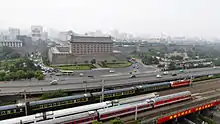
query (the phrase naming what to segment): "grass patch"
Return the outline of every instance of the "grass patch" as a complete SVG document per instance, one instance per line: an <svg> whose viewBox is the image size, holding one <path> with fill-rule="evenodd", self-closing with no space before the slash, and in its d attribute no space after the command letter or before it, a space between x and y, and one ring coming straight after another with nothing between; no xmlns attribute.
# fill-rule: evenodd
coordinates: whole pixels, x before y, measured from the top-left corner
<svg viewBox="0 0 220 124"><path fill-rule="evenodd" d="M91 64L83 64L81 65L66 65L56 66L52 66L52 67L63 70L90 70L96 67Z"/></svg>
<svg viewBox="0 0 220 124"><path fill-rule="evenodd" d="M131 66L133 64L130 62L125 61L123 62L119 62L111 63L107 63L103 62L105 63L102 62L100 65L101 67L114 68L123 68Z"/></svg>

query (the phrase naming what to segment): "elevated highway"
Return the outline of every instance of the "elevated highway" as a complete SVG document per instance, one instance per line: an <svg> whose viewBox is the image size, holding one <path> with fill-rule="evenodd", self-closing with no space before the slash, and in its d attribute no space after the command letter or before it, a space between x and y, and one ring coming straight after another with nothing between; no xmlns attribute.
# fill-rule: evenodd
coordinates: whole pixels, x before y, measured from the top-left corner
<svg viewBox="0 0 220 124"><path fill-rule="evenodd" d="M171 80L175 80L179 79L184 78L190 75L194 76L205 75L219 74L220 70L216 69L211 69L213 70L205 71L200 71L196 70L188 72L178 74L177 76L165 75L161 78L156 78L154 74L142 75L136 77L138 78L128 78L128 77L120 79L116 78L103 79L104 83L103 84L101 79L94 79L86 80L86 82L83 82L83 80L79 80L82 82L62 81L61 81L56 85L50 85L49 83L45 83L29 84L25 83L23 84L21 83L17 84L16 82L10 83L6 83L0 84L0 96L9 95L23 94L24 90L29 94L39 94L56 90L62 89L66 91L82 91L86 89L101 89L102 85L104 85L105 89L109 88L120 87L136 85L147 84L147 83L160 82Z"/></svg>

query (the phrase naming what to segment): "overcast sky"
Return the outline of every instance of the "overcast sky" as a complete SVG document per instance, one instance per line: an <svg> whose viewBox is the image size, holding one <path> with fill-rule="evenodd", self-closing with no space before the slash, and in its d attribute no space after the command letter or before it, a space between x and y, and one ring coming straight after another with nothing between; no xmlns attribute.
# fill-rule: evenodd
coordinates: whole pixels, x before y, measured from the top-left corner
<svg viewBox="0 0 220 124"><path fill-rule="evenodd" d="M9 27L28 28L32 25L43 25L44 27L62 30L67 30L72 29L73 31L80 32L93 31L99 29L104 31L108 31L113 29L117 29L120 31L137 34L160 34L162 31L169 35L173 35L180 36L184 35L191 36L198 36L209 37L220 36L220 0L0 0L0 29Z"/></svg>

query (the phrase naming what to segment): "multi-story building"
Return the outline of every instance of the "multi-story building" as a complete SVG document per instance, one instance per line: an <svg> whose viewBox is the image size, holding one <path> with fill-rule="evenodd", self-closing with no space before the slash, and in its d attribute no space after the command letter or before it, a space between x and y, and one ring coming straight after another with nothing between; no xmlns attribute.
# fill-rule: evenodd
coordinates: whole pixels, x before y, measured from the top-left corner
<svg viewBox="0 0 220 124"><path fill-rule="evenodd" d="M18 35L17 38L17 40L19 40L23 42L23 46L28 46L32 45L32 38L28 36L24 35Z"/></svg>
<svg viewBox="0 0 220 124"><path fill-rule="evenodd" d="M0 40L0 48L1 46L14 47L22 47L23 45L22 41L18 40Z"/></svg>
<svg viewBox="0 0 220 124"><path fill-rule="evenodd" d="M84 36L73 36L71 43L70 53L76 55L94 54L105 53L112 53L113 49L113 42L111 38L112 37L100 37Z"/></svg>
<svg viewBox="0 0 220 124"><path fill-rule="evenodd" d="M31 26L31 34L33 42L34 41L38 41L36 40L42 39L43 27L41 26Z"/></svg>
<svg viewBox="0 0 220 124"><path fill-rule="evenodd" d="M111 56L113 56L114 55L113 50L113 39L112 41L111 37L102 37L84 36L73 36L71 39L71 41L70 46L66 46L52 47L50 48L48 53L49 59L51 64L74 64L75 62L79 63L83 63L86 61L91 61L92 59L96 59L97 62L100 62L105 60L110 61L111 61L115 58Z"/></svg>
<svg viewBox="0 0 220 124"><path fill-rule="evenodd" d="M9 36L10 36L12 40L16 40L17 36L20 35L20 29L16 28L9 28Z"/></svg>
<svg viewBox="0 0 220 124"><path fill-rule="evenodd" d="M59 39L62 41L68 41L69 39L68 40L69 34L69 32L60 32L59 35Z"/></svg>

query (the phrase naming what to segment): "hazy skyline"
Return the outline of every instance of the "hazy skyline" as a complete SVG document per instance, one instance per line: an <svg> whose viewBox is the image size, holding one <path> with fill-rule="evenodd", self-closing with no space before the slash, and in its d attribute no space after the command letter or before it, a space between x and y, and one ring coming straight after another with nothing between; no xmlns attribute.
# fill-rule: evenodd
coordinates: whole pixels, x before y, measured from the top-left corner
<svg viewBox="0 0 220 124"><path fill-rule="evenodd" d="M116 29L123 32L138 34L147 34L160 35L161 31L169 35L180 36L191 36L214 37L220 37L220 25L217 24L220 22L220 7L219 9L220 1L218 0L0 0L1 4L0 11L1 18L0 19L0 29L5 29L9 27L21 28L30 28L31 25L41 25L48 28L52 28L60 30L67 30L72 29L72 30L80 33L84 32L97 30L108 31Z"/></svg>

